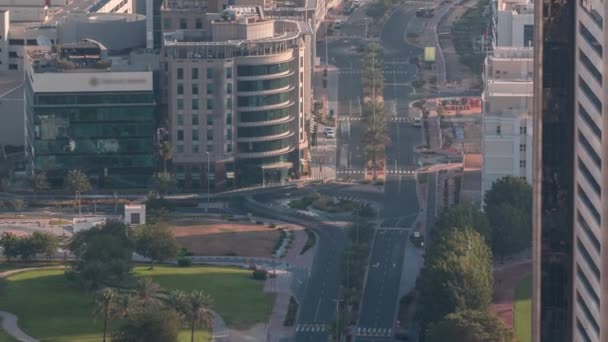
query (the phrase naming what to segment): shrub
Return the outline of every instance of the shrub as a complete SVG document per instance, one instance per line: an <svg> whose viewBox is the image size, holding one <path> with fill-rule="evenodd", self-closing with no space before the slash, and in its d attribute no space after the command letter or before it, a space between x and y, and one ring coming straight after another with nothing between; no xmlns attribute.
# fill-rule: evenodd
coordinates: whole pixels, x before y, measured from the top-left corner
<svg viewBox="0 0 608 342"><path fill-rule="evenodd" d="M254 269L252 273L253 278L257 280L264 280L268 279L269 276L267 271L262 269Z"/></svg>
<svg viewBox="0 0 608 342"><path fill-rule="evenodd" d="M192 265L192 261L190 258L184 257L179 257L177 260L177 265L180 267L188 267Z"/></svg>

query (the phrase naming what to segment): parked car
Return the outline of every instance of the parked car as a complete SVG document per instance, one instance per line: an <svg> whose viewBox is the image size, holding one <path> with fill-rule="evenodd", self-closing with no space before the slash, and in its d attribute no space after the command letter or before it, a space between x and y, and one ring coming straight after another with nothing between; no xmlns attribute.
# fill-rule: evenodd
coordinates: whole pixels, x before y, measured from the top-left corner
<svg viewBox="0 0 608 342"><path fill-rule="evenodd" d="M335 138L335 132L333 128L330 128L328 127L324 129L324 134L326 138Z"/></svg>

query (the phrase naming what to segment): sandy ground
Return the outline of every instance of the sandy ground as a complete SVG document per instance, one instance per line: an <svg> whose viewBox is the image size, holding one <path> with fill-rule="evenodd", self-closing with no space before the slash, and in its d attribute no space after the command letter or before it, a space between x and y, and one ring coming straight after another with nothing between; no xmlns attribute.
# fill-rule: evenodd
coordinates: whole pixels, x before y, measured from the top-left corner
<svg viewBox="0 0 608 342"><path fill-rule="evenodd" d="M171 223L173 233L180 244L195 255L202 255L215 256L230 255L254 257L270 257L274 246L279 237L280 231L261 225L242 223L229 223L218 221L201 223L187 222Z"/></svg>

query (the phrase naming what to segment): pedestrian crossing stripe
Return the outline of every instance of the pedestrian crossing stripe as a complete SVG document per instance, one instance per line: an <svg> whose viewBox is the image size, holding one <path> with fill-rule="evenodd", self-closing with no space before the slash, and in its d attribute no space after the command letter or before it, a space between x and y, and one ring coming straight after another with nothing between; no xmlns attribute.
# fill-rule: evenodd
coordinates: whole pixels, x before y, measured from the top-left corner
<svg viewBox="0 0 608 342"><path fill-rule="evenodd" d="M417 171L413 170L393 170L389 169L388 171L387 169L387 174L404 175L415 175ZM338 174L363 174L366 172L363 170L354 170L350 169L348 170L336 170L337 175Z"/></svg>
<svg viewBox="0 0 608 342"><path fill-rule="evenodd" d="M410 74L410 72L406 71L385 70L384 72L383 70L383 74L387 75L395 75L406 74ZM341 70L337 72L340 74L360 74L363 72L359 70Z"/></svg>
<svg viewBox="0 0 608 342"><path fill-rule="evenodd" d="M356 330L356 334L359 336L371 336L384 337L388 337L392 336L393 333L391 328L367 328L357 327Z"/></svg>
<svg viewBox="0 0 608 342"><path fill-rule="evenodd" d="M327 326L324 324L298 324L296 327L296 332L323 332L327 330Z"/></svg>
<svg viewBox="0 0 608 342"><path fill-rule="evenodd" d="M339 116L337 120L342 122L346 121L358 121L362 120L362 116ZM409 118L403 117L389 117L388 120L390 122L400 122L402 123L413 122L413 120Z"/></svg>

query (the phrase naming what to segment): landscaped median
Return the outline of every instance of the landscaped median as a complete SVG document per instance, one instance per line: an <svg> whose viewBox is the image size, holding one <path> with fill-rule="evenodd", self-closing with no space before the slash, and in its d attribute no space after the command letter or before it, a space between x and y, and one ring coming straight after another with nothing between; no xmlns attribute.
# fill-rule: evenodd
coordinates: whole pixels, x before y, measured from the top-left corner
<svg viewBox="0 0 608 342"><path fill-rule="evenodd" d="M41 269L22 272L9 276L6 294L0 298L0 309L13 313L19 317L19 325L27 333L43 341L101 341L103 320L95 320L91 315L95 296L94 292L84 292L66 279L63 269ZM238 329L245 329L259 322L266 321L272 311L275 295L263 292L263 283L252 279L250 270L224 267L196 267L182 268L167 266L158 266L151 270L146 266L139 266L134 269L135 275L151 279L165 289L177 289L185 291L202 290L213 298L213 308L225 321L229 328ZM189 341L191 336L187 328L179 334L179 341ZM195 341L208 341L209 334L197 333ZM121 323L114 321L113 326Z"/></svg>

